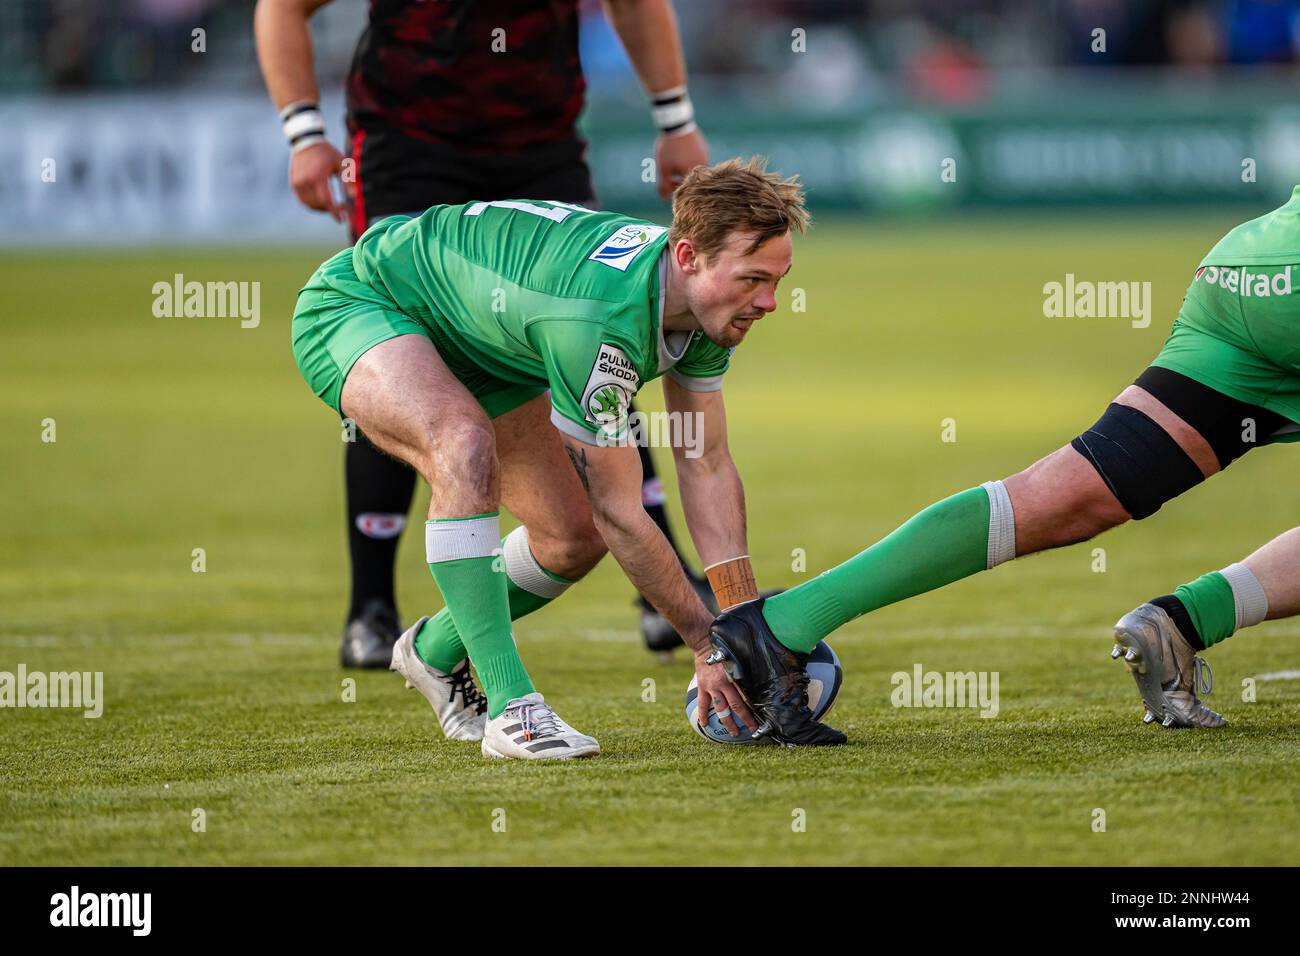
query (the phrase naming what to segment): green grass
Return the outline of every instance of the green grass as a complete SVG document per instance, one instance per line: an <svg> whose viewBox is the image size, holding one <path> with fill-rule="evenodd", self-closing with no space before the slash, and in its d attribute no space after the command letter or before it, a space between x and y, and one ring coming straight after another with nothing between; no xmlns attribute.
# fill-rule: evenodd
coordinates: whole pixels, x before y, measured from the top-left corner
<svg viewBox="0 0 1300 956"><path fill-rule="evenodd" d="M0 710L0 863L11 864L773 864L1294 864L1300 861L1300 682L1261 681L1255 704L1240 700L1243 678L1300 667L1300 626L1271 622L1213 649L1217 705L1233 723L1224 733L1176 733L1143 726L1132 681L1109 658L1108 624L1137 602L1236 559L1296 522L1294 450L1261 450L1153 518L1079 547L1036 557L856 621L834 637L847 677L834 717L853 742L828 752L710 746L688 731L681 708L689 664L658 665L639 646L629 588L610 559L563 600L516 627L531 672L568 721L599 736L604 754L570 766L487 763L473 746L442 741L427 705L390 673L356 673L356 702L344 703L335 646L346 599L339 426L299 379L288 346L292 298L323 250L27 255L1 258L0 457L0 670L103 670L107 700L101 720L62 710ZM763 586L792 585L856 552L934 499L1021 468L1084 429L1159 348L1198 257L1239 215L1155 219L825 223L799 244L788 286L806 289L807 312L767 318L736 356L727 387L733 450L748 487L751 550ZM151 286L178 271L188 278L261 281L261 326L242 330L235 319L154 319ZM1156 304L1150 329L1118 319L1044 319L1042 285L1072 272L1080 279L1151 281ZM928 670L999 671L1002 711L992 720L971 711L894 709L889 675L920 663ZM439 606L417 535L407 535L400 556L400 598L407 617ZM957 420L957 442L939 441L944 418ZM192 548L206 549L206 573L191 572ZM57 442L41 442L42 419L56 419ZM1093 546L1105 548L1106 573L1092 572ZM1092 832L1093 808L1107 811L1107 832ZM191 831L193 808L206 811L207 832ZM791 832L794 809L806 811L806 833ZM807 552L807 572L792 571L794 549ZM656 681L657 700L642 702L644 679ZM506 832L493 832L494 809L505 809Z"/></svg>

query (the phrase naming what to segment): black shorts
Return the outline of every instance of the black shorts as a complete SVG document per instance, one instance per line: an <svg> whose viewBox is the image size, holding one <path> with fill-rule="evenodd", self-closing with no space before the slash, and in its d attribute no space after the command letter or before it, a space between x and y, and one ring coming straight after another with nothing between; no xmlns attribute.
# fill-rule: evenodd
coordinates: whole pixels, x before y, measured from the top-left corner
<svg viewBox="0 0 1300 956"><path fill-rule="evenodd" d="M585 156L587 143L575 136L568 141L536 147L520 155L486 156L413 139L393 129L382 128L356 131L352 137L352 157L356 165L356 194L351 224L354 241L373 221L394 214L417 214L434 205L514 198L551 199L595 208L595 194Z"/></svg>

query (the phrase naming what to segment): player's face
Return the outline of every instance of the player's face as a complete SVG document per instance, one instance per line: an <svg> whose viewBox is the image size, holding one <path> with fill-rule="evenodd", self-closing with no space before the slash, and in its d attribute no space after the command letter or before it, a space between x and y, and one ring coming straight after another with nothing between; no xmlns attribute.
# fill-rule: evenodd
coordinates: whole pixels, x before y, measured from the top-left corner
<svg viewBox="0 0 1300 956"><path fill-rule="evenodd" d="M776 287L792 265L792 241L789 232L769 239L748 255L744 254L753 240L752 235L738 232L732 235L723 249L706 261L692 279L689 295L691 309L708 339L723 347L733 347L741 342L754 322L776 309Z"/></svg>

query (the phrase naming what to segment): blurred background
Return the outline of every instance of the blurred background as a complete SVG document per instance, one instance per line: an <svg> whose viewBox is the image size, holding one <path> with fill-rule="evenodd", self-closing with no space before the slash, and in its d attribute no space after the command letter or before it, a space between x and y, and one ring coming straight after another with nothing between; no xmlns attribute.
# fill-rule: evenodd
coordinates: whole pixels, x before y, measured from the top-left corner
<svg viewBox="0 0 1300 956"><path fill-rule="evenodd" d="M1300 108L1295 99L1300 38L1300 5L1294 0L870 0L695 0L677 5L699 121L718 156L758 151L803 174L816 210L913 211L1071 203L1162 204L1250 203L1284 197L1300 175ZM256 238L337 241L339 229L299 207L284 184L288 153L258 72L251 30L253 0L8 0L0 6L0 162L27 173L0 179L0 242L245 241ZM653 138L642 92L597 1L583 3L582 49L589 90L584 126L602 205L632 210L663 209L639 174ZM343 139L342 83L367 12L365 0L333 0L312 21L318 75L334 140ZM41 161L59 156L62 189L42 189ZM943 161L953 160L951 182L937 175Z"/></svg>

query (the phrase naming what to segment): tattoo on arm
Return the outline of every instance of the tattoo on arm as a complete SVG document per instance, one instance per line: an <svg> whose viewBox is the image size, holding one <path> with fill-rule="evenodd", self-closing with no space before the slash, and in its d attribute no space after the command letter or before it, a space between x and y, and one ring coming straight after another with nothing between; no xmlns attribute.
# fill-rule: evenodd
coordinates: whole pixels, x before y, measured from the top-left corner
<svg viewBox="0 0 1300 956"><path fill-rule="evenodd" d="M588 476L588 462L585 449L580 449L576 450L571 446L566 444L565 448L566 452L578 475L585 490L590 492L590 488Z"/></svg>

